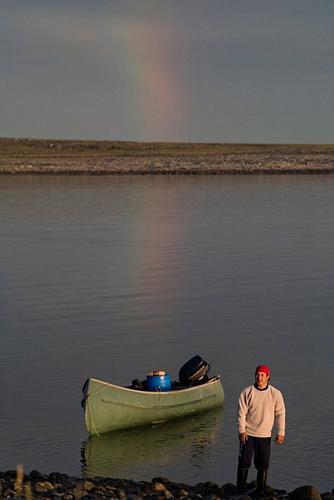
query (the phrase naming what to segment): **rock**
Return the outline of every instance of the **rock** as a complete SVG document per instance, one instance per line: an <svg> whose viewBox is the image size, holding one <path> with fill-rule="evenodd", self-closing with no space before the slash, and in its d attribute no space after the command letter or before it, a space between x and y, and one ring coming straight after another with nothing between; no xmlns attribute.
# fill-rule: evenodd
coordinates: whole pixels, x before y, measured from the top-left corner
<svg viewBox="0 0 334 500"><path fill-rule="evenodd" d="M217 484L210 481L205 481L207 482L198 483L194 488L194 492L200 494L204 497L211 495L215 495L219 497L223 496L222 495L222 491L220 487Z"/></svg>
<svg viewBox="0 0 334 500"><path fill-rule="evenodd" d="M39 492L52 491L54 490L54 487L50 482L46 481L42 482L40 481L36 483L36 492L38 487L38 489L42 491Z"/></svg>
<svg viewBox="0 0 334 500"><path fill-rule="evenodd" d="M126 498L126 494L124 490L125 489L117 488L115 492L116 494L116 498L121 499Z"/></svg>
<svg viewBox="0 0 334 500"><path fill-rule="evenodd" d="M42 487L37 485L36 487L35 485L34 492L34 493L43 494L43 493L47 493L47 490L46 489Z"/></svg>
<svg viewBox="0 0 334 500"><path fill-rule="evenodd" d="M159 482L153 482L151 487L154 492L164 492L166 491L166 487L163 483Z"/></svg>
<svg viewBox="0 0 334 500"><path fill-rule="evenodd" d="M16 492L14 490L10 489L7 489L3 491L3 498L9 498L16 497Z"/></svg>
<svg viewBox="0 0 334 500"><path fill-rule="evenodd" d="M116 494L117 488L115 486L107 485L106 484L105 489L106 491L114 496L116 496ZM101 486L100 488L102 488Z"/></svg>
<svg viewBox="0 0 334 500"><path fill-rule="evenodd" d="M86 480L82 483L82 489L83 489L89 492L93 490L95 487L94 483L90 481Z"/></svg>
<svg viewBox="0 0 334 500"><path fill-rule="evenodd" d="M266 496L269 497L275 497L277 496L277 492L269 485L267 485L266 490Z"/></svg>
<svg viewBox="0 0 334 500"><path fill-rule="evenodd" d="M314 487L310 485L306 485L304 486L298 487L298 488L292 491L289 495L289 500L321 500L321 496L317 489Z"/></svg>
<svg viewBox="0 0 334 500"><path fill-rule="evenodd" d="M145 484L141 483L138 483L138 489L137 489L140 494L145 497L150 497L152 494L151 484L149 483Z"/></svg>
<svg viewBox="0 0 334 500"><path fill-rule="evenodd" d="M55 472L52 472L47 476L50 482L66 483L69 478L70 477L66 474L59 473Z"/></svg>
<svg viewBox="0 0 334 500"><path fill-rule="evenodd" d="M32 470L29 475L30 480L35 481L45 481L47 478L47 476L43 474L36 470Z"/></svg>
<svg viewBox="0 0 334 500"><path fill-rule="evenodd" d="M174 496L167 488L164 494L164 498L167 500L171 500L174 499Z"/></svg>
<svg viewBox="0 0 334 500"><path fill-rule="evenodd" d="M17 475L17 471L15 470L7 470L5 473L5 478L8 479L16 479Z"/></svg>
<svg viewBox="0 0 334 500"><path fill-rule="evenodd" d="M189 492L183 488L182 488L178 491L178 495L177 496L181 498L183 497L187 497L189 496Z"/></svg>
<svg viewBox="0 0 334 500"><path fill-rule="evenodd" d="M327 492L322 493L321 495L321 499L324 500L334 500L334 490L333 493Z"/></svg>
<svg viewBox="0 0 334 500"><path fill-rule="evenodd" d="M165 486L169 484L170 482L170 480L166 478L162 477L156 477L152 479L151 483L155 483L155 482L164 484Z"/></svg>
<svg viewBox="0 0 334 500"><path fill-rule="evenodd" d="M237 488L235 484L231 483L227 483L221 487L222 495L224 497L228 497L233 496L237 494Z"/></svg>
<svg viewBox="0 0 334 500"><path fill-rule="evenodd" d="M204 495L204 500L220 500L221 498L222 497L215 494Z"/></svg>

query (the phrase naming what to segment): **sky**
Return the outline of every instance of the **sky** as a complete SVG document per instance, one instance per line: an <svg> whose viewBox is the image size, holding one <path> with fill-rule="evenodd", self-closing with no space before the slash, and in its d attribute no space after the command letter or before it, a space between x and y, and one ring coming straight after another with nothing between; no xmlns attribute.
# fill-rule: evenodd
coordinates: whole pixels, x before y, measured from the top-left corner
<svg viewBox="0 0 334 500"><path fill-rule="evenodd" d="M0 137L14 137L151 141L260 143L334 143L334 0L23 0L0 0Z"/></svg>

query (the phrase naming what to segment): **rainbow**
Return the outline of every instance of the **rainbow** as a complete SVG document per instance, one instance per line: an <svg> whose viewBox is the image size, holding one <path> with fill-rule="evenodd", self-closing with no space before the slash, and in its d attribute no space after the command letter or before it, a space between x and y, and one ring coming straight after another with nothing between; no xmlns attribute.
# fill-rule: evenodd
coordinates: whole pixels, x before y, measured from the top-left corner
<svg viewBox="0 0 334 500"><path fill-rule="evenodd" d="M113 30L118 42L121 41L122 57L126 64L126 70L133 83L133 120L139 128L142 140L177 140L178 132L183 124L185 98L183 99L182 86L178 84L175 68L176 55L173 51L175 46L172 42L169 32L158 26L143 21L134 20L118 23Z"/></svg>

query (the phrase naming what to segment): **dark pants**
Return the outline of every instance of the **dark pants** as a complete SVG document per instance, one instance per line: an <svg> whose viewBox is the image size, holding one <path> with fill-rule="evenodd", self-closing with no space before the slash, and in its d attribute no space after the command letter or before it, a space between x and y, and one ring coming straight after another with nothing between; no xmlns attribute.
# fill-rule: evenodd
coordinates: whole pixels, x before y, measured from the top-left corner
<svg viewBox="0 0 334 500"><path fill-rule="evenodd" d="M239 467L244 468L250 468L252 459L254 453L254 461L255 467L258 471L260 469L267 470L269 466L270 454L270 446L271 438L260 438L248 436L248 439L245 444L240 443L239 462L238 460Z"/></svg>

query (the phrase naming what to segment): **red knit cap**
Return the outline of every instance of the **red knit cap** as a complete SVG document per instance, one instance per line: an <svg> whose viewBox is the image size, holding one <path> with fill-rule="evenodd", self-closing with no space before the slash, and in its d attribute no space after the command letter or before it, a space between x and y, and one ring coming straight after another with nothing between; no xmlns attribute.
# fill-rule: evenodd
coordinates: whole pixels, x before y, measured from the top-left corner
<svg viewBox="0 0 334 500"><path fill-rule="evenodd" d="M270 370L268 366L266 365L260 365L256 367L255 373L262 372L266 374L268 377L270 374Z"/></svg>

